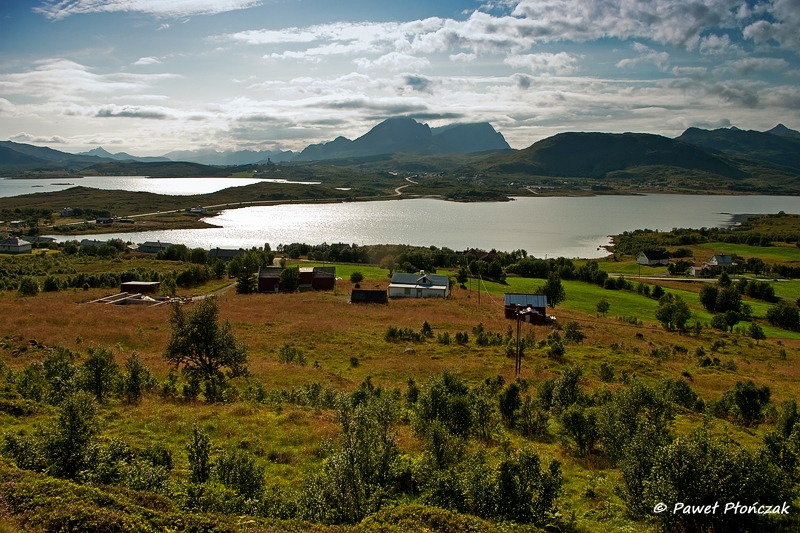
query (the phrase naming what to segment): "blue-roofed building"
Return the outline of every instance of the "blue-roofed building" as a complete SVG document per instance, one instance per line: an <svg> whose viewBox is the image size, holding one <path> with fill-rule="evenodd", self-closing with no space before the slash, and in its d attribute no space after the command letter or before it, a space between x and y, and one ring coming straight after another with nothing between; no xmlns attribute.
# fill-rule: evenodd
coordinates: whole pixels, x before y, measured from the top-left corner
<svg viewBox="0 0 800 533"><path fill-rule="evenodd" d="M539 324L544 322L546 317L547 297L542 294L530 294L508 293L504 295L505 318L516 319L518 310L525 313L522 318L525 322Z"/></svg>

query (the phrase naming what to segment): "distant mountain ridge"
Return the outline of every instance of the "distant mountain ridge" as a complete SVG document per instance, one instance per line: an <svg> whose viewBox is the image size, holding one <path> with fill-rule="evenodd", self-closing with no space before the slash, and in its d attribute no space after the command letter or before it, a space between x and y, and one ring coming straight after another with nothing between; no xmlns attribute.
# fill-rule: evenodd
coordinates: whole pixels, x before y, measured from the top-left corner
<svg viewBox="0 0 800 533"><path fill-rule="evenodd" d="M697 128L689 128L677 139L701 148L720 152L733 157L740 157L766 164L785 171L800 172L800 133L780 124L767 132L760 132L753 130L729 129L724 128L712 130L705 130Z"/></svg>
<svg viewBox="0 0 800 533"><path fill-rule="evenodd" d="M424 155L440 153L465 153L511 149L502 134L498 132L488 123L454 124L438 128L432 128L411 118L401 117L384 120L358 139L350 140L341 136L330 142L310 145L294 158L295 161L309 161L369 156L403 152Z"/></svg>
<svg viewBox="0 0 800 533"><path fill-rule="evenodd" d="M141 157L137 156L133 156L124 152L111 153L101 147L98 147L87 152L83 152L75 155L94 156L117 161L151 162L161 162L170 161L170 159L163 157L157 157L147 156Z"/></svg>
<svg viewBox="0 0 800 533"><path fill-rule="evenodd" d="M224 166L243 165L265 163L269 160L275 163L279 162L288 161L294 158L296 154L291 151L253 151L249 150L237 151L220 151L210 149L174 151L164 154L164 158L173 161L182 161L198 163L208 165Z"/></svg>
<svg viewBox="0 0 800 533"><path fill-rule="evenodd" d="M636 168L662 166L696 170L733 178L742 177L742 172L718 157L696 146L658 135L638 133L613 134L609 133L579 133L572 132L558 134L535 143L529 147L509 154L493 157L467 166L461 171L486 172L501 174L519 174L558 177L604 178L608 173Z"/></svg>

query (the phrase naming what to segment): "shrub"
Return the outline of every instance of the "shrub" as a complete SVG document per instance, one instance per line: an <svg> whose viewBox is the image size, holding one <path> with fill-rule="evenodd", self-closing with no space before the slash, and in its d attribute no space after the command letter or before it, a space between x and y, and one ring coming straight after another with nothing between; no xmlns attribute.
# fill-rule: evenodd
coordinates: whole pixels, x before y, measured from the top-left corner
<svg viewBox="0 0 800 533"><path fill-rule="evenodd" d="M34 296L39 293L40 289L37 281L33 277L29 276L24 276L19 280L18 291L22 296Z"/></svg>
<svg viewBox="0 0 800 533"><path fill-rule="evenodd" d="M226 487L233 490L243 497L251 499L258 498L264 489L264 468L258 465L254 457L246 451L236 449L231 451L223 450L219 453L214 466L214 476Z"/></svg>
<svg viewBox="0 0 800 533"><path fill-rule="evenodd" d="M364 277L362 273L358 271L355 271L351 273L350 278L351 283L359 283L364 280Z"/></svg>
<svg viewBox="0 0 800 533"><path fill-rule="evenodd" d="M795 331L800 329L800 309L788 302L782 300L769 308L766 313L765 317L771 325L785 329Z"/></svg>
<svg viewBox="0 0 800 533"><path fill-rule="evenodd" d="M302 351L292 345L287 343L279 349L278 358L278 362L286 364L298 364L304 367L307 363L307 360Z"/></svg>
<svg viewBox="0 0 800 533"><path fill-rule="evenodd" d="M190 469L189 482L197 484L205 483L209 479L211 472L211 461L210 457L211 445L208 435L195 425L193 427L191 439L186 447Z"/></svg>

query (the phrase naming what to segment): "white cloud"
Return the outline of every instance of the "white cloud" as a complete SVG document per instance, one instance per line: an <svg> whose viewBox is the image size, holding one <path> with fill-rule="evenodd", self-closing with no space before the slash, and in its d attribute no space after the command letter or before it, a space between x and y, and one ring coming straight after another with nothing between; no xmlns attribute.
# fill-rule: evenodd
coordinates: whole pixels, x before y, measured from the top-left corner
<svg viewBox="0 0 800 533"><path fill-rule="evenodd" d="M755 58L751 57L727 62L713 71L717 74L734 73L740 76L748 76L758 71L772 71L777 72L789 68L789 63L785 60L781 58Z"/></svg>
<svg viewBox="0 0 800 533"><path fill-rule="evenodd" d="M733 44L728 34L720 36L713 34L702 38L699 43L699 50L701 54L710 55L721 55L741 52L741 48Z"/></svg>
<svg viewBox="0 0 800 533"><path fill-rule="evenodd" d="M542 53L508 56L503 62L513 67L523 67L535 73L542 72L554 72L558 74L567 74L572 73L575 69L575 63L579 60L575 55L564 52L560 52L556 54L550 53Z"/></svg>
<svg viewBox="0 0 800 533"><path fill-rule="evenodd" d="M207 15L254 7L262 4L262 0L111 0L47 0L40 7L35 7L34 11L40 13L53 20L60 20L72 15L94 13L127 12L138 12L174 18L198 15Z"/></svg>
<svg viewBox="0 0 800 533"><path fill-rule="evenodd" d="M685 77L695 79L702 79L706 77L708 70L706 67L677 67L677 66L672 69L672 73L676 76L681 77Z"/></svg>
<svg viewBox="0 0 800 533"><path fill-rule="evenodd" d="M747 37L751 38L757 43L772 40L796 52L800 52L800 6L796 0L772 0L767 2L759 3L757 7L769 16L764 19L755 21L743 29L743 34Z"/></svg>
<svg viewBox="0 0 800 533"><path fill-rule="evenodd" d="M169 28L170 26L170 24L166 23L162 23L157 30L157 31L161 31Z"/></svg>
<svg viewBox="0 0 800 533"><path fill-rule="evenodd" d="M619 61L615 66L624 69L636 67L641 63L654 63L661 71L667 71L670 55L666 52L658 52L640 43L636 42L632 46L640 55L634 58L627 58Z"/></svg>
<svg viewBox="0 0 800 533"><path fill-rule="evenodd" d="M69 142L65 138L58 136L36 136L23 132L10 136L9 140L22 143L43 143L66 144Z"/></svg>
<svg viewBox="0 0 800 533"><path fill-rule="evenodd" d="M450 61L459 62L470 62L474 61L477 57L477 55L473 53L465 53L461 52L463 53L453 54L449 55Z"/></svg>
<svg viewBox="0 0 800 533"><path fill-rule="evenodd" d="M378 68L386 69L393 72L406 71L417 71L431 67L431 62L426 58L395 52L391 52L382 56L375 60L370 60L366 58L359 58L354 60L360 70L366 70Z"/></svg>
<svg viewBox="0 0 800 533"><path fill-rule="evenodd" d="M149 57L142 57L132 64L135 65L144 65L161 64L161 62L158 58L151 56L147 56Z"/></svg>

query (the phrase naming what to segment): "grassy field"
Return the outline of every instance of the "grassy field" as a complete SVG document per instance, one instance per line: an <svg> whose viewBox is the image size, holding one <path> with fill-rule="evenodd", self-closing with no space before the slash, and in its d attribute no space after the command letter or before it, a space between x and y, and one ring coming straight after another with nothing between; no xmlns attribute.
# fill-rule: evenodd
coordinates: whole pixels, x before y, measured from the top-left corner
<svg viewBox="0 0 800 533"><path fill-rule="evenodd" d="M314 383L350 392L368 378L384 388L406 390L409 377L420 384L446 370L455 372L473 386L500 374L507 383L514 380L514 361L506 356L504 347L436 343L437 334L466 332L473 338L473 328L481 323L487 331L503 334L516 324L504 318L502 301L505 292L534 292L545 280L510 277L506 285L484 281L479 299L478 280L471 280L466 289L456 287L448 300L397 299L384 306L349 304L351 272L363 273L362 288L386 288L388 270L363 265L337 265L336 291L241 295L228 290L218 300L222 320L229 320L237 337L249 346L249 378L235 383L241 394L256 382L269 391L299 390ZM587 337L581 345L569 344L563 361L549 359L546 347L529 349L524 358L521 377L534 388L547 379L557 377L571 364L583 369L582 386L588 391L607 386L600 380L600 363L611 364L617 376L625 374L651 382L661 378L683 376L706 401L718 398L738 380L748 379L770 386L774 404L797 396L800 380L800 335L765 327L768 338L757 345L744 336L705 329L699 337L667 332L653 318L657 302L632 292L612 291L581 282L564 282L567 299L552 311L561 326L571 320L581 324ZM184 448L195 423L208 433L215 447L247 449L259 457L271 486L296 487L322 467L326 443L337 436L339 429L333 411L282 403L260 404L241 400L219 405L166 400L153 393L135 408L114 402L102 408L102 439L120 438L140 446L159 441L173 450L177 462L173 477L186 476L189 467ZM92 289L23 296L11 291L0 294L0 358L10 368L17 371L45 356L47 346L62 346L83 354L89 346L110 347L119 362L135 350L161 381L171 369L162 355L170 335L168 307L119 307L86 303L114 291ZM619 471L593 459L577 459L561 440L554 420L544 436L529 443L544 457L561 460L566 485L557 505L563 516L572 517L574 531L655 532L653 523L631 520L615 488L621 479ZM770 427L743 427L710 418L711 427L752 448ZM54 417L53 408L43 408L29 417L0 413L3 431L27 430ZM383 337L389 325L419 330L425 320L432 326L435 338L418 342L387 342ZM85 269L101 271L138 265L167 270L178 265L143 259L132 262L87 262ZM669 285L668 290L684 298L699 321L711 320L698 302L696 287L678 288ZM423 445L406 424L399 425L397 438L404 453L417 453ZM701 414L681 411L672 428L677 433L687 433L705 422ZM288 343L304 353L308 365L279 363L278 350ZM694 352L700 347L722 360L723 366L701 366ZM554 327L523 325L522 335L544 340ZM519 447L523 440L517 433L503 433L497 440ZM612 303L607 317L598 316L594 308L601 297ZM226 280L185 292L208 293L231 281ZM748 300L757 316L762 316L767 304ZM636 326L616 317L637 317Z"/></svg>
<svg viewBox="0 0 800 533"><path fill-rule="evenodd" d="M800 249L796 246L783 243L768 247L752 246L741 244L735 244L717 242L698 245L711 252L711 255L718 253L733 254L739 255L745 258L756 257L760 258L766 262L772 261L789 262L793 262L800 261Z"/></svg>

